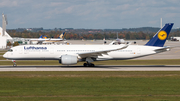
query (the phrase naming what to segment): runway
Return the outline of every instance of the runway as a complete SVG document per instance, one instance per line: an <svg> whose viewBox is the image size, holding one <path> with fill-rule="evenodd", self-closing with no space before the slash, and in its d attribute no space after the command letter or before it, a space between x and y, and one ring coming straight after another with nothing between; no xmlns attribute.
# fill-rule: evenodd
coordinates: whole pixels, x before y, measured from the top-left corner
<svg viewBox="0 0 180 101"><path fill-rule="evenodd" d="M0 66L0 72L5 71L180 71L180 65L151 65L147 66L145 65L129 66L124 66L120 65L122 66L117 65L115 66L110 65L108 66L101 66L91 67L75 66L19 66L15 67L11 66Z"/></svg>

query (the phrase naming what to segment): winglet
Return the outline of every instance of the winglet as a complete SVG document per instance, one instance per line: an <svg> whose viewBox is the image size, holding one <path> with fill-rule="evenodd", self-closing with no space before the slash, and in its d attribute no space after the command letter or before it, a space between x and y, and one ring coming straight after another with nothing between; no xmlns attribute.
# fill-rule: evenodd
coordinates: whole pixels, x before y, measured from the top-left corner
<svg viewBox="0 0 180 101"><path fill-rule="evenodd" d="M152 39L149 40L151 41L149 41L144 45L150 46L154 46L163 47L165 43L172 28L174 24L175 23L166 23L168 24L164 24L166 25L161 29L154 35Z"/></svg>

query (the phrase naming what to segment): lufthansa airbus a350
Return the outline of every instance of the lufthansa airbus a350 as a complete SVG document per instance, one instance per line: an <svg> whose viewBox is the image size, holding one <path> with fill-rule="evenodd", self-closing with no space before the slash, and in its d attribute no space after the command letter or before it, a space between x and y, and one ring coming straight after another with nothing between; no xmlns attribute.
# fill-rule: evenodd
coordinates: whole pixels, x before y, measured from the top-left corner
<svg viewBox="0 0 180 101"><path fill-rule="evenodd" d="M168 23L154 35L152 39L148 41L145 45L131 45L127 44L113 45L22 45L14 47L7 51L3 56L4 58L9 59L14 61L15 60L58 60L60 64L67 65L71 65L75 64L80 61L85 61L84 66L93 66L95 65L91 62L97 61L108 60L120 60L136 58L155 54L167 51L171 48L169 47L164 47L164 45L173 25L173 23ZM14 65L12 66L16 66L15 62Z"/></svg>

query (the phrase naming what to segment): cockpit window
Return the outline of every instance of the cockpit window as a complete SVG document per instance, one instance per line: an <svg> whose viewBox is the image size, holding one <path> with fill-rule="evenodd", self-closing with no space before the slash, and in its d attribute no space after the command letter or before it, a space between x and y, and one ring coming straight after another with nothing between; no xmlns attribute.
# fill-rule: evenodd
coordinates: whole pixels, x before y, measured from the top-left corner
<svg viewBox="0 0 180 101"><path fill-rule="evenodd" d="M13 52L13 50L11 49L9 49L8 52Z"/></svg>

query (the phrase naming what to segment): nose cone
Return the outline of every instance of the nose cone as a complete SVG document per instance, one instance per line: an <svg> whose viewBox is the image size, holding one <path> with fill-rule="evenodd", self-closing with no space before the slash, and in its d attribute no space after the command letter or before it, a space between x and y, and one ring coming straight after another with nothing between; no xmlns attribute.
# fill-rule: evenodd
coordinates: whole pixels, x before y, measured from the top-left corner
<svg viewBox="0 0 180 101"><path fill-rule="evenodd" d="M6 52L3 56L3 58L8 58L7 55L7 54Z"/></svg>

